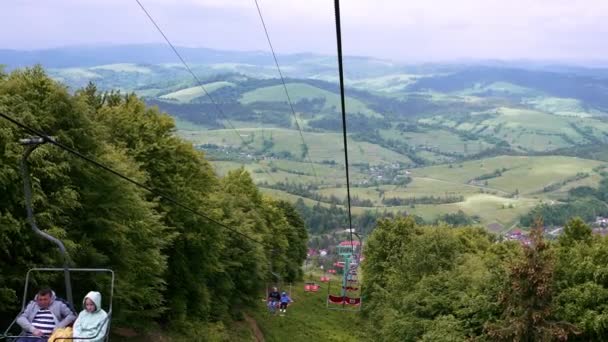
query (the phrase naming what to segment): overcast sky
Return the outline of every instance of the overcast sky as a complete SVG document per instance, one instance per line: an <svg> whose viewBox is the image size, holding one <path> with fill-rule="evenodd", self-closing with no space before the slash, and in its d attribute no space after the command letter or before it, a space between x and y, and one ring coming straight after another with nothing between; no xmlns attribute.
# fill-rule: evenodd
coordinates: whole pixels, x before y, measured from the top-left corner
<svg viewBox="0 0 608 342"><path fill-rule="evenodd" d="M341 0L344 54L373 56L403 61L435 61L461 59L529 59L571 61L608 60L608 0ZM150 23L134 0L1 0L0 5L0 48L23 49L36 49L70 45L144 43L162 42L162 38ZM140 0L176 45L193 46L235 50L268 50L253 0ZM335 38L333 0L259 0L276 50L281 53L304 52L335 54Z"/></svg>

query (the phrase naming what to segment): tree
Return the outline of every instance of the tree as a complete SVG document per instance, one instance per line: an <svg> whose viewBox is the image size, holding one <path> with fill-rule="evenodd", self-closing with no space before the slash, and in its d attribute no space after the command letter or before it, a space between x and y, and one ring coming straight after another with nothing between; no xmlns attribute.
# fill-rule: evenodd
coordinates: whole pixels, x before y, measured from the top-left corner
<svg viewBox="0 0 608 342"><path fill-rule="evenodd" d="M566 244L558 243L556 250L557 261L555 269L555 283L554 287L556 292L554 299L556 317L561 320L570 322L576 326L580 333L578 336L574 336L572 340L577 341L595 341L602 340L608 333L608 309L607 303L608 297L608 289L605 275L608 270L608 240L592 235L590 239L578 240L568 239Z"/></svg>
<svg viewBox="0 0 608 342"><path fill-rule="evenodd" d="M457 340L467 336L481 336L484 322L495 315L496 299L501 278L500 265L503 257L494 254L503 251L497 248L495 253L489 235L480 229L464 228L417 226L412 218L392 220L381 220L367 242L365 250L366 259L363 263L366 303L363 310L370 323L369 329L382 340L403 341L432 340L440 336ZM511 257L506 252L504 258ZM451 328L458 325L457 331Z"/></svg>
<svg viewBox="0 0 608 342"><path fill-rule="evenodd" d="M552 304L553 294L552 288L554 259L548 244L543 239L542 220L538 219L530 234L531 238L530 245L523 246L524 252L523 258L514 262L510 268L509 283L501 295L501 304L503 312L499 321L487 325L487 332L489 337L495 340L514 341L538 341L565 340L575 331L574 326L565 322L558 322L554 320L554 309Z"/></svg>
<svg viewBox="0 0 608 342"><path fill-rule="evenodd" d="M589 243L592 238L592 231L590 227L586 225L584 221L579 217L575 217L568 222L565 226L562 235L559 236L559 241L560 245L565 246L570 246L578 242Z"/></svg>
<svg viewBox="0 0 608 342"><path fill-rule="evenodd" d="M302 278L302 271L301 266L304 260L306 260L307 252L306 246L308 241L308 234L303 219L289 202L283 201L279 201L275 204L282 212L283 215L287 220L289 227L287 234L287 239L289 243L289 248L287 252L288 266L285 278L286 281L293 282Z"/></svg>
<svg viewBox="0 0 608 342"><path fill-rule="evenodd" d="M126 150L147 174L146 185L178 201L198 210L205 211L209 209L209 196L217 187L217 181L210 165L192 146L172 135L175 128L173 121L168 115L159 113L155 108L148 108L134 94L124 96L103 95L114 99L91 114L91 118L104 128L102 134L113 144ZM166 234L168 263L167 285L165 297L171 310L170 318L176 321L185 320L187 315L191 318L206 319L211 312L213 291L209 284L211 278L218 277L217 270L222 268L217 257L222 246L222 234L217 226L170 201L160 200L157 209L162 215L164 224L168 227ZM96 96L89 91L83 94L88 98ZM151 195L149 201L157 201Z"/></svg>
<svg viewBox="0 0 608 342"><path fill-rule="evenodd" d="M449 342L458 342L466 340L466 339L461 322L451 315L441 316L431 322L420 340L422 342L434 342L438 341Z"/></svg>

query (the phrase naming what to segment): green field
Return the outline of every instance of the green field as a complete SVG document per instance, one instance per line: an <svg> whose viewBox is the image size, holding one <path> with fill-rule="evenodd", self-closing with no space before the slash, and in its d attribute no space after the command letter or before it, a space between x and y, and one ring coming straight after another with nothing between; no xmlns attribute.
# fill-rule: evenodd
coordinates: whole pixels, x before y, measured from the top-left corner
<svg viewBox="0 0 608 342"><path fill-rule="evenodd" d="M435 220L440 214L454 213L460 210L471 216L476 216L480 218L480 223L484 225L497 222L505 226L509 225L516 221L520 215L525 213L541 201L537 199L520 197L516 198L507 198L493 194L481 193L478 188L464 186L460 187L456 184L446 184L443 188L440 182L436 182L434 192L428 192L420 188L418 192L410 192L408 187L385 191L385 198L410 198L428 196L442 197L446 196L464 196L463 202L444 204L416 204L412 206L386 206L381 204L378 191L372 188L357 188L351 189L351 196L356 196L362 199L371 199L377 207L372 208L356 207L352 208L354 213L361 213L367 210L375 210L386 211L395 213L404 212L417 215L429 221ZM345 198L345 189L324 189L319 192L327 196L334 195L340 198ZM415 178L413 182L419 185L435 182L426 179L422 180Z"/></svg>
<svg viewBox="0 0 608 342"><path fill-rule="evenodd" d="M380 195L376 188L351 187L350 191L351 195L351 198L357 197L362 200L371 200L377 206L381 206ZM316 192L326 196L334 196L340 199L347 199L347 191L346 187L341 187L339 188L325 188Z"/></svg>
<svg viewBox="0 0 608 342"><path fill-rule="evenodd" d="M538 110L559 115L579 117L591 117L592 115L588 113L580 101L576 99L568 98L546 97L538 97L525 100L523 103L529 105Z"/></svg>
<svg viewBox="0 0 608 342"><path fill-rule="evenodd" d="M317 179L319 180L321 184L325 184L322 178L316 178L311 175L300 175L280 170L272 171L270 166L266 162L262 163L248 163L244 164L230 161L217 161L213 163L217 173L220 175L224 175L229 171L240 167L244 167L249 172L256 183L266 182L272 184L279 182L284 182L300 184L304 185L317 183ZM330 185L334 183L326 183Z"/></svg>
<svg viewBox="0 0 608 342"><path fill-rule="evenodd" d="M230 120L230 123L226 120L219 120L223 125L224 128L229 128L233 127L239 129L244 129L253 127L264 130L268 128L281 128L275 124L269 123L257 122L254 124L251 122L235 120ZM300 124L303 120L299 120Z"/></svg>
<svg viewBox="0 0 608 342"><path fill-rule="evenodd" d="M423 158L426 162L433 164L442 164L450 161L447 157L436 152L433 152L425 150L417 150L415 155L419 157L419 158Z"/></svg>
<svg viewBox="0 0 608 342"><path fill-rule="evenodd" d="M526 213L535 206L541 203L541 200L521 197L515 199L502 197L494 195L477 193L473 194L465 195L465 201L456 203L432 205L425 205L417 204L413 207L409 206L379 206L371 208L353 206L352 209L353 214L361 214L367 211L399 213L407 212L409 214L418 215L428 221L432 221L442 214L454 213L460 210L471 216L478 216L480 224L486 226L493 223L499 223L506 229L516 222L520 216ZM316 201L294 195L288 194L282 191L271 189L262 189L263 192L275 198L294 202L301 198L305 204L311 206L317 204ZM321 205L329 207L329 204L321 202ZM340 205L337 207L344 207Z"/></svg>
<svg viewBox="0 0 608 342"><path fill-rule="evenodd" d="M489 186L507 191L514 192L517 188L523 194L531 194L540 191L546 186L559 182L564 181L568 178L574 176L578 173L584 173L597 174L591 170L595 167L603 164L602 162L568 157L543 157L539 158L534 158L527 164L504 172L502 176L488 181Z"/></svg>
<svg viewBox="0 0 608 342"><path fill-rule="evenodd" d="M353 207L353 213L361 213L369 210L395 212L406 212L418 215L427 220L435 220L440 214L453 213L461 210L469 215L479 217L481 224L499 223L505 227L512 225L517 219L543 200L549 202L566 196L569 189L583 185L597 187L601 177L596 167L606 164L598 161L562 156L530 157L502 156L450 165L441 165L410 170L412 181L405 186L387 185L364 187L351 187L351 196L372 202L373 207ZM334 196L343 201L346 197L346 189L344 185L343 171L341 167L316 164L319 175L318 180L311 176L294 174L294 171L308 173L308 164L289 161L263 162L269 168L271 164L280 169L271 173L273 180L305 185L317 183L323 187L315 192L327 197ZM386 206L382 201L383 195L385 199L395 198L408 199L432 196L437 197L463 197L462 201L456 203L440 204L416 204L412 206ZM301 198L309 205L315 205L316 201L272 189L263 189L263 193L293 202ZM261 165L245 164L245 168L250 171L255 181L273 183L269 176L261 170ZM240 164L232 162L213 162L219 174L224 174L227 170L237 168ZM470 180L503 168L507 169L500 176L487 179L487 185L483 182ZM580 173L585 173L590 176L578 180L568 181ZM547 192L543 192L543 187L565 183ZM355 172L353 179L363 179L367 175ZM517 197L512 195L518 191ZM328 202L322 205L329 206Z"/></svg>
<svg viewBox="0 0 608 342"><path fill-rule="evenodd" d="M529 157L523 156L501 156L481 160L465 162L451 165L441 165L411 170L414 176L419 177L431 178L465 184L474 178L491 173L498 169L507 168L500 177L488 179L488 187L508 192L512 192L519 189L522 194L535 192L547 185L574 176L580 172L594 173L592 169L605 163L597 161L572 157L554 156Z"/></svg>
<svg viewBox="0 0 608 342"><path fill-rule="evenodd" d="M117 72L132 73L141 73L148 74L152 73L152 70L144 66L139 65L131 63L119 63L115 64L112 64L96 66L89 69L92 70L105 70Z"/></svg>
<svg viewBox="0 0 608 342"><path fill-rule="evenodd" d="M406 186L385 185L374 187L351 187L351 196L372 201L374 208L354 207L352 212L359 213L369 210L376 210L394 212L406 212L418 215L428 220L433 220L442 214L451 213L461 210L469 215L479 217L482 224L499 223L506 227L512 225L517 219L542 201L551 201L565 196L568 189L584 185L596 187L600 179L600 174L592 169L604 163L596 161L570 157L521 157L504 156L457 164L451 167L443 165L411 170L413 180ZM455 203L430 205L424 204L417 204L413 206L384 206L381 195L385 198L417 198L426 196L443 197L463 196L465 200ZM346 199L346 188L329 186L316 191L323 196L334 196L340 199ZM304 184L315 181L310 176L300 176L280 171L271 175L279 177L286 177L291 182ZM508 168L499 177L488 179L488 184L470 183L470 179L504 168ZM543 187L565 181L581 172L588 173L589 177L569 182L549 192L542 192ZM264 188L264 192L289 201L294 201L302 197ZM258 181L267 180L267 174L256 173L252 176ZM239 165L219 162L214 164L227 168ZM338 176L341 170L326 167L323 172L334 172ZM295 168L299 165L288 162L282 165ZM306 204L312 205L318 202L304 198ZM517 190L520 195L512 197Z"/></svg>
<svg viewBox="0 0 608 342"><path fill-rule="evenodd" d="M323 184L342 185L346 184L344 164L340 163L333 165L314 163L312 168L309 162L302 162L287 160L274 160L268 163L268 167L275 167L279 170L294 174L293 177L299 177L302 172L307 176L316 175L319 181L315 183L321 185ZM366 180L369 176L354 167L353 167L349 169L351 182L356 183Z"/></svg>
<svg viewBox="0 0 608 342"><path fill-rule="evenodd" d="M400 132L396 129L389 130L379 130L381 136L385 139L391 139L402 140L409 145L414 147L418 150L430 151L434 151L442 153L457 153L465 155L471 155L476 154L494 146L482 140L466 140L457 134L446 130L436 129L420 129L420 132Z"/></svg>
<svg viewBox="0 0 608 342"><path fill-rule="evenodd" d="M160 96L161 99L169 100L173 100L182 103L189 103L193 100L200 97L206 96L205 92L202 87L198 86L194 86ZM205 89L207 93L211 93L219 89L226 87L234 87L234 83L221 81L220 82L216 82L204 84Z"/></svg>
<svg viewBox="0 0 608 342"><path fill-rule="evenodd" d="M429 196L439 197L454 196L463 196L465 197L479 194L481 188L475 186L431 179L415 177L406 187L391 185L383 185L375 187L357 187L351 188L351 196L363 200L367 199L373 202L374 206L385 207L382 201L382 194L386 199L395 198L408 199ZM335 196L341 199L346 198L346 187L337 187L333 188L324 188L316 191L325 196Z"/></svg>
<svg viewBox="0 0 608 342"><path fill-rule="evenodd" d="M338 112L340 107L340 99L338 94L303 83L288 83L287 86L293 104L305 99L315 99L320 98L325 100L323 112ZM256 102L287 102L284 89L282 85L273 86L260 88L243 94L240 100L241 103L248 104ZM370 109L362 102L354 98L347 97L346 102L346 111L349 113L358 113L374 117L381 117L381 115Z"/></svg>
<svg viewBox="0 0 608 342"><path fill-rule="evenodd" d="M599 173L593 173L588 177L580 180L569 182L558 189L547 195L547 197L553 199L562 199L567 197L568 190L572 189L577 187L586 186L594 188L598 188L602 177Z"/></svg>
<svg viewBox="0 0 608 342"><path fill-rule="evenodd" d="M267 129L249 128L237 129L238 134L251 146L257 151L261 151L264 140L274 140L274 145L268 152L290 152L297 158L301 157L302 142L298 132L294 130L273 128ZM370 165L387 164L398 162L406 164L411 163L408 157L374 144L349 139L349 160L350 164L363 163L369 163ZM321 133L303 132L304 139L308 146L310 158L315 162L332 161L339 163L343 160L342 135L337 133ZM237 148L242 145L242 141L234 130L210 130L212 131L190 132L184 131L179 134L197 144L215 144L221 146L229 146Z"/></svg>
<svg viewBox="0 0 608 342"><path fill-rule="evenodd" d="M295 195L290 194L280 190L265 188L263 187L259 189L264 193L273 198L279 200L284 200L293 203L297 201L298 199L302 199L307 206L311 206L319 204L325 207L330 207L330 204L322 202L318 202L314 200L307 198ZM338 205L339 208L343 206Z"/></svg>
<svg viewBox="0 0 608 342"><path fill-rule="evenodd" d="M67 68L63 69L50 69L49 72L55 75L58 75L57 79L61 81L61 80L71 78L85 78L94 80L103 77L99 74L94 72L89 69L83 68Z"/></svg>
<svg viewBox="0 0 608 342"><path fill-rule="evenodd" d="M378 92L389 93L402 92L409 85L415 82L419 77L419 75L409 74L394 74L390 75L353 81L349 82L349 86L360 89L377 91Z"/></svg>
<svg viewBox="0 0 608 342"><path fill-rule="evenodd" d="M300 184L304 185L313 184L331 187L340 186L345 184L345 175L343 169L341 172L339 167L332 168L319 164L313 164L318 175L314 177L309 163L298 163L302 168L296 173L289 169L282 166L286 163L297 163L295 162L280 160L273 161L263 161L244 163L229 161L214 161L213 164L218 175L225 175L228 171L243 167L249 172L256 183L266 182L269 184L274 184L278 182ZM351 181L356 182L366 179L366 175L356 171L351 173Z"/></svg>
<svg viewBox="0 0 608 342"><path fill-rule="evenodd" d="M387 189L384 194L385 198L408 198L426 196L448 196L461 195L465 196L479 193L479 187L449 181L445 181L420 177L414 177L407 187L394 187L386 186Z"/></svg>
<svg viewBox="0 0 608 342"><path fill-rule="evenodd" d="M483 85L478 83L474 86L470 88L457 92L458 94L463 95L476 95L483 94L487 92L493 92L500 93L508 95L533 95L537 93L534 89L529 88L520 86L512 83L506 82L494 82L492 83Z"/></svg>
<svg viewBox="0 0 608 342"><path fill-rule="evenodd" d="M164 92L164 89L154 88L148 88L146 89L142 89L134 90L134 93L141 97L154 97Z"/></svg>
<svg viewBox="0 0 608 342"><path fill-rule="evenodd" d="M422 205L418 204L413 207L409 206L398 206L373 208L353 207L353 214L360 214L369 210L394 213L405 212L409 214L417 215L428 221L432 221L442 214L453 213L457 212L461 210L468 215L479 217L481 225L486 226L493 223L499 223L505 228L517 222L518 218L540 203L540 200L524 198L512 199L502 197L488 194L477 194L465 198L465 201L456 203L432 205ZM514 208L509 208L510 204Z"/></svg>
<svg viewBox="0 0 608 342"><path fill-rule="evenodd" d="M472 115L470 120L462 122L442 116L436 116L419 120L419 123L436 126L441 126L459 131L472 133L481 137L497 138L506 142L516 150L527 151L548 151L571 146L575 144L587 144L593 141L592 139L606 141L605 133L608 133L608 124L602 121L583 117L579 115L557 115L537 110L502 107L489 112Z"/></svg>
<svg viewBox="0 0 608 342"><path fill-rule="evenodd" d="M193 131L200 131L208 129L204 126L199 124L193 123L189 121L183 120L179 118L174 118L176 129L179 131L184 131L184 132L188 131L192 132Z"/></svg>

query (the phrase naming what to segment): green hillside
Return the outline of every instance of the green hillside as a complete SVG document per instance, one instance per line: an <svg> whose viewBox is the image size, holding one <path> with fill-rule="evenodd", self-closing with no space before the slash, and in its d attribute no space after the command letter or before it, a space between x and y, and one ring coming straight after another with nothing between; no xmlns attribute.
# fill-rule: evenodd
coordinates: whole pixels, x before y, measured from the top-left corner
<svg viewBox="0 0 608 342"><path fill-rule="evenodd" d="M524 151L543 151L554 150L579 144L586 144L597 141L604 141L608 130L608 124L598 120L587 118L551 114L534 110L501 107L491 112L474 114L468 120L458 120L443 116L420 119L421 124L443 127L460 132L486 137L505 142L515 150Z"/></svg>
<svg viewBox="0 0 608 342"><path fill-rule="evenodd" d="M270 153L290 152L297 159L301 159L302 147L302 141L297 130L283 129L269 129L243 128L236 131L255 151L261 152L263 148L264 141L273 141L273 145L266 151ZM307 144L310 157L314 162L333 161L340 163L343 158L342 136L338 133L322 133L304 132L303 136ZM361 163L368 163L373 165L399 162L407 164L411 162L408 157L375 144L349 139L349 161L354 164ZM241 146L243 142L233 130L225 129L199 132L181 132L181 135L196 144L212 144L237 148ZM244 152L251 152L251 149L244 148Z"/></svg>
<svg viewBox="0 0 608 342"><path fill-rule="evenodd" d="M506 192L513 192L518 189L521 194L530 194L542 190L545 186L565 181L579 173L598 174L593 169L606 163L597 161L570 157L553 156L541 157L524 157L503 156L467 162L456 165L443 165L417 169L412 169L413 177L422 177L461 183L481 183L487 179L487 187ZM500 170L500 175L475 182L475 178L494 173L496 170Z"/></svg>
<svg viewBox="0 0 608 342"><path fill-rule="evenodd" d="M291 99L295 104L303 100L322 99L324 103L322 108L322 112L329 113L336 113L340 111L340 99L338 94L303 83L287 83L287 87ZM241 103L248 104L256 102L286 102L285 92L282 85L260 88L243 94L240 100ZM363 103L359 100L355 98L347 98L346 110L350 113L358 113L373 117L381 117L381 115L370 109Z"/></svg>
<svg viewBox="0 0 608 342"><path fill-rule="evenodd" d="M142 73L147 74L152 73L151 69L144 66L139 65L132 63L119 63L115 64L112 64L96 66L89 69L92 70L104 70L116 72L129 73Z"/></svg>
<svg viewBox="0 0 608 342"><path fill-rule="evenodd" d="M166 94L159 97L159 98L167 100L173 100L182 103L188 103L195 99L201 97L206 96L205 91L199 86L194 86ZM232 87L235 85L230 82L219 81L219 82L208 83L203 85L208 93L212 93L215 91L224 87Z"/></svg>

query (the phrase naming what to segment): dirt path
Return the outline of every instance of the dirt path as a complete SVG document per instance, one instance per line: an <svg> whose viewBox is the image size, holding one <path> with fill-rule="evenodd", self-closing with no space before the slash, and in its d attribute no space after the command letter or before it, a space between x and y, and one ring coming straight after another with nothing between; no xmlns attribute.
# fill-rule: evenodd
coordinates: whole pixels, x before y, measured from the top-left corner
<svg viewBox="0 0 608 342"><path fill-rule="evenodd" d="M265 339L263 334L256 322L253 318L246 314L244 314L245 321L249 324L251 331L253 332L257 342L265 342Z"/></svg>

